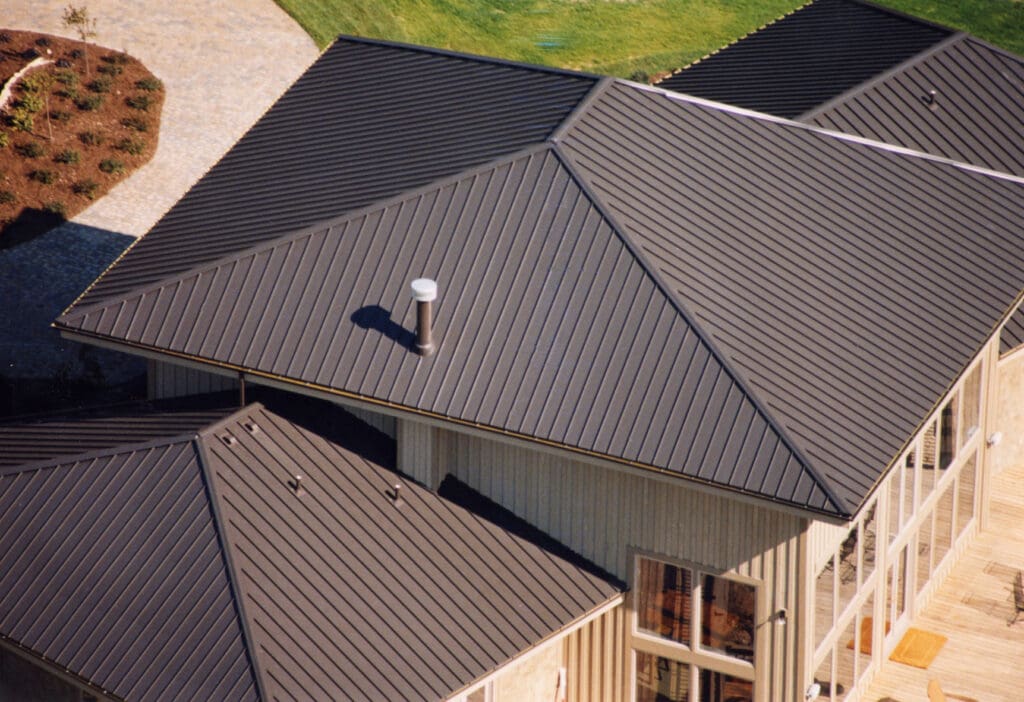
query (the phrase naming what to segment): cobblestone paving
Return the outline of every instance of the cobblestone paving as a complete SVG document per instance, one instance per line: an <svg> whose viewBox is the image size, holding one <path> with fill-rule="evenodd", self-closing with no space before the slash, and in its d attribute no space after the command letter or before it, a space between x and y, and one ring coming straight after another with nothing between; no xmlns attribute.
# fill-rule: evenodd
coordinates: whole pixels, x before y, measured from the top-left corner
<svg viewBox="0 0 1024 702"><path fill-rule="evenodd" d="M89 0L88 10L97 20L96 44L126 51L140 59L167 87L159 143L154 159L70 222L26 243L0 251L0 375L9 378L51 378L58 373L83 373L78 344L62 341L50 327L50 322L137 237L145 233L247 130L319 54L315 44L292 19L270 0ZM74 36L61 26L61 14L68 0L8 0L0 13L0 26ZM141 371L142 365L121 355L89 350L92 358L98 357L109 381Z"/></svg>

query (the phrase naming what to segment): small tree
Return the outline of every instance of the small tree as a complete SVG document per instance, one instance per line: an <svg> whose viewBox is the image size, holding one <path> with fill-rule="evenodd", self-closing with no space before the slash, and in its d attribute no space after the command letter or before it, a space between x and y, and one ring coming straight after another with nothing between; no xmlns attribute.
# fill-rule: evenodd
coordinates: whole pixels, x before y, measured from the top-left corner
<svg viewBox="0 0 1024 702"><path fill-rule="evenodd" d="M56 77L47 67L35 75L37 88L42 92L45 108L45 114L49 140L53 141L53 133L51 120L50 97L53 87L56 81Z"/></svg>
<svg viewBox="0 0 1024 702"><path fill-rule="evenodd" d="M74 30L83 42L87 44L89 40L97 37L96 28L96 20L90 16L87 6L76 7L70 4L64 11L62 18L65 28ZM88 76L90 71L88 55L88 47L86 46L83 53L85 59L86 75Z"/></svg>

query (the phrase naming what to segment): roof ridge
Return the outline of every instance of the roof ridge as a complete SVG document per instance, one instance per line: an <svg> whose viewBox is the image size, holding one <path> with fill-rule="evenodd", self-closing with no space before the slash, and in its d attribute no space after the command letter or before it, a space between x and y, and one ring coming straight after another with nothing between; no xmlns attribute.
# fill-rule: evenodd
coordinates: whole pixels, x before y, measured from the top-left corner
<svg viewBox="0 0 1024 702"><path fill-rule="evenodd" d="M556 143L567 133L581 116L586 113L588 107L595 100L606 90L608 86L616 80L614 77L605 76L595 83L593 87L589 90L573 109L571 113L552 131L547 140L548 142Z"/></svg>
<svg viewBox="0 0 1024 702"><path fill-rule="evenodd" d="M363 37L345 34L339 34L331 46L340 41L406 50L417 53L431 54L452 59L468 60L513 68L542 72L566 77L595 79L595 83L604 77L600 74L590 73L557 67L518 61L496 57L449 49L419 45L405 42L369 37Z"/></svg>
<svg viewBox="0 0 1024 702"><path fill-rule="evenodd" d="M418 187L400 192L338 216L319 221L296 230L287 231L242 250L226 254L214 260L201 263L167 278L161 278L116 295L98 300L75 310L75 314L70 314L73 304L51 323L51 328L78 331L67 325L66 321L104 308L164 286L171 280L184 280L191 276L291 242L325 232L338 225L358 218L394 204L399 203L494 168L499 165L516 161L549 148L547 141L524 147L510 154L506 154L486 162L431 181Z"/></svg>
<svg viewBox="0 0 1024 702"><path fill-rule="evenodd" d="M956 44L960 43L971 36L961 31L956 31L929 47L865 81L854 86L813 108L793 118L792 121L803 122L810 120L838 106L880 84L892 77L901 73Z"/></svg>
<svg viewBox="0 0 1024 702"><path fill-rule="evenodd" d="M211 517L219 544L225 572L237 615L245 649L253 675L258 698L262 700L270 700L268 681L259 660L258 649L250 625L250 620L246 611L243 592L232 554L231 543L228 538L218 494L215 488L205 443L207 436L198 434L193 440L201 477L211 512ZM256 406L263 407L258 402L241 409L216 425L219 426L250 407Z"/></svg>
<svg viewBox="0 0 1024 702"><path fill-rule="evenodd" d="M751 30L728 43L715 49L683 66L674 70L651 85L657 86L679 73L716 55L756 34L761 31L814 4L818 0L807 0L804 4L797 7L756 28Z"/></svg>
<svg viewBox="0 0 1024 702"><path fill-rule="evenodd" d="M581 173L576 169L571 157L556 144L552 148L556 156L586 196L605 219L626 248L649 277L705 345L727 374L739 387L783 443L795 456L803 469L823 492L836 511L842 515L852 514L850 507L834 492L830 484L822 478L798 443L778 421L728 354L721 349L712 336L686 307L669 285L664 281L659 273L592 189Z"/></svg>
<svg viewBox="0 0 1024 702"><path fill-rule="evenodd" d="M868 7L898 18L910 21L917 24L954 33L960 31L950 26L945 25L886 6L877 3L870 0L843 0L843 1ZM814 2L819 0L811 0Z"/></svg>
<svg viewBox="0 0 1024 702"><path fill-rule="evenodd" d="M141 442L120 444L116 446L89 450L76 454L67 454L41 459L18 465L6 467L0 467L0 477L33 471L59 468L74 463L119 455L124 453L133 452L178 444L183 444L193 440L196 436L196 432L188 432L172 436L146 440Z"/></svg>

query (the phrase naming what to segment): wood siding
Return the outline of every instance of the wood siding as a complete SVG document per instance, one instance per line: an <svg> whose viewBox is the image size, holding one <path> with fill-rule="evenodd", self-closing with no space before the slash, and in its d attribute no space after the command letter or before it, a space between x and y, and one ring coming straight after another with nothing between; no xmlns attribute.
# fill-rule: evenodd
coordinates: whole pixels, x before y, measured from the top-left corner
<svg viewBox="0 0 1024 702"><path fill-rule="evenodd" d="M396 438L397 434L397 421L394 417L375 412L341 402L336 403L340 405L347 411L355 416L364 422L392 438Z"/></svg>
<svg viewBox="0 0 1024 702"><path fill-rule="evenodd" d="M149 399L162 399L238 389L238 380L235 376L215 374L180 364L149 360L147 371L147 395Z"/></svg>
<svg viewBox="0 0 1024 702"><path fill-rule="evenodd" d="M439 466L620 578L630 581L632 556L640 551L696 563L709 569L735 573L756 580L762 592L758 626L759 645L758 680L765 698L792 699L796 688L796 627L772 623L769 615L783 608L796 612L800 533L805 527L805 519L686 485L681 480L612 469L504 442L438 429L434 448Z"/></svg>
<svg viewBox="0 0 1024 702"><path fill-rule="evenodd" d="M614 702L627 698L630 672L627 643L628 611L625 606L619 606L574 631L564 639L567 680L567 691L566 702Z"/></svg>

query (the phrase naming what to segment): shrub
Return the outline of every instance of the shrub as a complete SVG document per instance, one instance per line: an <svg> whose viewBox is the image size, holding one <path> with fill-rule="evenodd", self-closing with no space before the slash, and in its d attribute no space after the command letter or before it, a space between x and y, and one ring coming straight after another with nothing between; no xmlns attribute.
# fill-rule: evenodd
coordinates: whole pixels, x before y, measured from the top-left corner
<svg viewBox="0 0 1024 702"><path fill-rule="evenodd" d="M55 162L69 164L76 164L80 162L80 156L79 152L72 149L65 149L57 154L54 158Z"/></svg>
<svg viewBox="0 0 1024 702"><path fill-rule="evenodd" d="M6 32L0 32L0 43L9 43L11 40L11 35Z"/></svg>
<svg viewBox="0 0 1024 702"><path fill-rule="evenodd" d="M66 219L67 211L66 205L60 201L51 201L44 203L43 210L49 213L57 215Z"/></svg>
<svg viewBox="0 0 1024 702"><path fill-rule="evenodd" d="M85 55L81 49L74 49L69 52L69 56L73 59L80 59Z"/></svg>
<svg viewBox="0 0 1024 702"><path fill-rule="evenodd" d="M5 148L9 143L9 135L5 132L0 132L0 148Z"/></svg>
<svg viewBox="0 0 1024 702"><path fill-rule="evenodd" d="M112 78L105 76L101 76L89 82L88 89L95 93L109 93L112 83Z"/></svg>
<svg viewBox="0 0 1024 702"><path fill-rule="evenodd" d="M96 146L101 145L104 141L104 137L100 134L90 131L84 131L79 134L79 140L84 144L88 146Z"/></svg>
<svg viewBox="0 0 1024 702"><path fill-rule="evenodd" d="M39 73L33 73L22 78L20 85L22 92L29 94L34 94L42 91L44 79L41 78Z"/></svg>
<svg viewBox="0 0 1024 702"><path fill-rule="evenodd" d="M122 125L137 132L144 132L148 131L148 123L145 119L138 117L129 117L122 120Z"/></svg>
<svg viewBox="0 0 1024 702"><path fill-rule="evenodd" d="M18 153L27 158L37 158L41 156L45 153L45 149L37 142L26 142L17 145L15 148Z"/></svg>
<svg viewBox="0 0 1024 702"><path fill-rule="evenodd" d="M119 75L124 71L121 65L107 63L101 65L96 69L100 73L111 77L115 77Z"/></svg>
<svg viewBox="0 0 1024 702"><path fill-rule="evenodd" d="M77 87L73 86L67 86L58 92L58 95L63 98L74 101L77 101L79 97L79 93Z"/></svg>
<svg viewBox="0 0 1024 702"><path fill-rule="evenodd" d="M140 155L145 149L145 142L140 139L125 138L116 143L116 148L133 155Z"/></svg>
<svg viewBox="0 0 1024 702"><path fill-rule="evenodd" d="M0 190L0 204L8 204L13 202L17 199L14 193L8 190Z"/></svg>
<svg viewBox="0 0 1024 702"><path fill-rule="evenodd" d="M30 92L22 95L15 103L15 108L23 110L30 113L38 113L43 109L44 105L43 99L36 92Z"/></svg>
<svg viewBox="0 0 1024 702"><path fill-rule="evenodd" d="M102 95L96 94L90 95L81 98L76 101L76 106L83 111L96 111L102 103L103 98Z"/></svg>
<svg viewBox="0 0 1024 702"><path fill-rule="evenodd" d="M77 73L71 70L62 70L56 73L56 80L63 85L68 86L77 86L79 81Z"/></svg>
<svg viewBox="0 0 1024 702"><path fill-rule="evenodd" d="M31 172L30 177L31 179L43 184L49 185L56 181L56 176L54 172L46 169L39 169Z"/></svg>
<svg viewBox="0 0 1024 702"><path fill-rule="evenodd" d="M72 189L74 193L83 196L90 200L93 200L99 188L99 184L95 181L87 178L86 180L78 181L73 184Z"/></svg>
<svg viewBox="0 0 1024 702"><path fill-rule="evenodd" d="M129 62L129 58L125 52L115 52L104 56L100 59L105 63L115 65L124 65Z"/></svg>
<svg viewBox="0 0 1024 702"><path fill-rule="evenodd" d="M141 95L133 96L126 99L128 106L141 111L148 111L148 110L152 103L152 99L147 95Z"/></svg>
<svg viewBox="0 0 1024 702"><path fill-rule="evenodd" d="M68 122L72 116L69 112L61 110L52 110L50 113L50 117L54 120L58 122Z"/></svg>
<svg viewBox="0 0 1024 702"><path fill-rule="evenodd" d="M56 64L58 68L62 68L66 69L71 67L71 61L66 58L61 58L57 60Z"/></svg>
<svg viewBox="0 0 1024 702"><path fill-rule="evenodd" d="M125 166L123 162L117 159L108 158L103 160L99 163L99 169L105 173L115 175L123 174L125 171Z"/></svg>
<svg viewBox="0 0 1024 702"><path fill-rule="evenodd" d="M21 109L15 108L11 113L8 119L8 124L18 130L24 132L32 132L34 125L34 119L31 113Z"/></svg>
<svg viewBox="0 0 1024 702"><path fill-rule="evenodd" d="M47 37L44 36L37 39L35 43L40 46L47 47L51 46L51 40Z"/></svg>
<svg viewBox="0 0 1024 702"><path fill-rule="evenodd" d="M163 86L161 81L154 77L148 77L138 80L135 84L137 88L148 92L153 92L161 90Z"/></svg>

